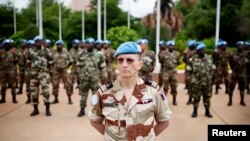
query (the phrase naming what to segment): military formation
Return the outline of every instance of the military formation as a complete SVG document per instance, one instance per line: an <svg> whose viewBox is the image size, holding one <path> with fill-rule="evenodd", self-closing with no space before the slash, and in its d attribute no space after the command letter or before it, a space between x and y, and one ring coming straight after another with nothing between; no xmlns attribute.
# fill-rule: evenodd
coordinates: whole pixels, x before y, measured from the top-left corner
<svg viewBox="0 0 250 141"><path fill-rule="evenodd" d="M1 104L6 102L6 92L7 88L11 88L12 100L13 103L18 103L16 95L24 93L27 95L27 104L32 104L33 110L29 116L34 116L39 114L38 103L39 105L39 95L43 95L43 102L45 106L46 116L51 116L50 105L59 103L59 93L60 83L62 80L68 99L68 104L73 104L72 98L75 88L79 88L79 95L81 96L78 117L85 116L86 100L90 89L95 94L102 85L113 83L117 77L117 70L114 65L117 60L114 56L116 51L111 46L111 41L105 40L97 40L90 38L83 40L73 39L71 48L66 49L63 41L57 40L54 46L49 39L44 39L37 35L33 40L28 40L22 39L19 43L19 48L14 47L14 41L10 39L6 39L2 42L0 50L0 61L5 63L0 63ZM176 48L176 43L173 39L168 41L159 41L160 50L157 56L161 65L159 76L159 85L165 93L166 96L169 92L172 96L172 104L177 106L177 89L178 85L177 78L177 67L180 63L181 59L185 64L185 87L189 96L187 103L188 105L193 104L193 110L192 117L196 117L201 95L203 98L203 103L206 110L205 114L208 118L213 116L209 110L211 103L213 85L215 85L215 94L217 94L221 88L221 83L225 84L225 93L229 96L228 106L232 105L233 93L238 81L238 87L241 99L240 104L246 106L244 101L245 89L250 95L249 85L250 79L249 70L250 60L249 62L250 50L249 43L241 41L236 43L236 53L229 52L226 41L220 40L211 55L205 54L206 44L193 40L187 41L187 47L182 54ZM156 53L149 48L149 43L147 39L139 39L135 42L141 47L141 59L143 63L138 75L144 80L148 82L153 82L153 78L152 74L156 64ZM52 89L53 100L50 100L50 85ZM230 68L232 71L231 76L229 72Z"/></svg>

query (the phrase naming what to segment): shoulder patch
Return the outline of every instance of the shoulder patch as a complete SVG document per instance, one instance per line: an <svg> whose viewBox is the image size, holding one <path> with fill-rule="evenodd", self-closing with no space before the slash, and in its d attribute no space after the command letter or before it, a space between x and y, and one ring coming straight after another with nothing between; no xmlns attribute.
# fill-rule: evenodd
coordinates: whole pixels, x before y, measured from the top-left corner
<svg viewBox="0 0 250 141"><path fill-rule="evenodd" d="M151 80L146 80L143 82L147 85L149 85L157 89L159 87L157 83L155 81Z"/></svg>
<svg viewBox="0 0 250 141"><path fill-rule="evenodd" d="M100 87L100 89L103 93L104 92L113 87L113 86L112 82L109 82L105 84Z"/></svg>

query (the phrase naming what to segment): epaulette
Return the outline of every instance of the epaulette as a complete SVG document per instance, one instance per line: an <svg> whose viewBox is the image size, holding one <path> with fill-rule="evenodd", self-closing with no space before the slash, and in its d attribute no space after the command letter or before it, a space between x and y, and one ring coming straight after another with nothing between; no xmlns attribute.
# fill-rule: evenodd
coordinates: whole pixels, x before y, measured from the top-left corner
<svg viewBox="0 0 250 141"><path fill-rule="evenodd" d="M159 88L159 85L157 84L158 83L152 80L144 80L144 83L147 85L149 85L155 88L155 89Z"/></svg>
<svg viewBox="0 0 250 141"><path fill-rule="evenodd" d="M100 89L102 92L102 93L113 87L113 86L112 82L107 82L107 83L101 86Z"/></svg>

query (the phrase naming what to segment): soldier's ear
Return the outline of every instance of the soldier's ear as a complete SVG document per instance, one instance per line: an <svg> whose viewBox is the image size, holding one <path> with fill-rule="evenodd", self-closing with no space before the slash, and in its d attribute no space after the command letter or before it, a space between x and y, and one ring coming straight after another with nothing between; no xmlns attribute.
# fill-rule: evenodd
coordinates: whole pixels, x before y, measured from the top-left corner
<svg viewBox="0 0 250 141"><path fill-rule="evenodd" d="M136 68L138 71L142 68L143 64L143 61L141 60L139 60L136 66Z"/></svg>

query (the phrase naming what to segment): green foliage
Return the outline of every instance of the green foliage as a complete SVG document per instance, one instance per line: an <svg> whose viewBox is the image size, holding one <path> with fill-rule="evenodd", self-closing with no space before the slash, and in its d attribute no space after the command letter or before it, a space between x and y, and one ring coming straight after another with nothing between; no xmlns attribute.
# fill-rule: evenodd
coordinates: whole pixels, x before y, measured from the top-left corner
<svg viewBox="0 0 250 141"><path fill-rule="evenodd" d="M32 24L28 26L24 29L23 33L23 37L26 39L32 39L37 35L39 35L38 28L36 25Z"/></svg>
<svg viewBox="0 0 250 141"><path fill-rule="evenodd" d="M115 27L108 30L107 35L108 40L111 40L112 42L112 46L114 49L118 49L117 48L120 44L125 42L128 41L135 41L139 38L137 32L124 26L119 26L121 27Z"/></svg>

